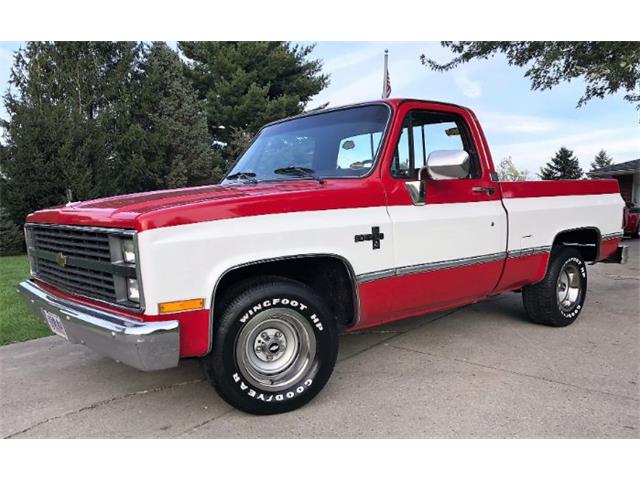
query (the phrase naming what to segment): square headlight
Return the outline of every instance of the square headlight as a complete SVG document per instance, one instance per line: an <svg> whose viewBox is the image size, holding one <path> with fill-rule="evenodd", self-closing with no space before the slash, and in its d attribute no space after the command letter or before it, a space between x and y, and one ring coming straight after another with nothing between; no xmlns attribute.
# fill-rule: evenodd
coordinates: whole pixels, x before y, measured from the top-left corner
<svg viewBox="0 0 640 480"><path fill-rule="evenodd" d="M122 239L121 243L122 249L122 256L125 263L130 263L132 264L136 262L135 248L133 239L125 238L127 239Z"/></svg>
<svg viewBox="0 0 640 480"><path fill-rule="evenodd" d="M127 278L127 297L130 301L134 302L139 303L140 299L139 287L137 279Z"/></svg>

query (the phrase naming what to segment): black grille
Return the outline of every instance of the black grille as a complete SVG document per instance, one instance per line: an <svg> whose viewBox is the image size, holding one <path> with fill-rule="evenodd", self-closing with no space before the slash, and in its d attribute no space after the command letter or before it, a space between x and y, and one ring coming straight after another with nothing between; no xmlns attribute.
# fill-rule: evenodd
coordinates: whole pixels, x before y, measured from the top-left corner
<svg viewBox="0 0 640 480"><path fill-rule="evenodd" d="M34 226L32 229L32 239L34 247L38 249L66 255L108 262L111 262L108 234L101 232L89 231L54 227Z"/></svg>
<svg viewBox="0 0 640 480"><path fill-rule="evenodd" d="M87 297L112 303L117 303L132 306L127 300L124 284L126 277L135 277L135 267L126 267L111 257L110 236L117 239L126 236L123 232L112 232L89 227L63 227L59 226L30 224L27 228L29 249L29 254L32 258L32 268L37 278L61 290Z"/></svg>

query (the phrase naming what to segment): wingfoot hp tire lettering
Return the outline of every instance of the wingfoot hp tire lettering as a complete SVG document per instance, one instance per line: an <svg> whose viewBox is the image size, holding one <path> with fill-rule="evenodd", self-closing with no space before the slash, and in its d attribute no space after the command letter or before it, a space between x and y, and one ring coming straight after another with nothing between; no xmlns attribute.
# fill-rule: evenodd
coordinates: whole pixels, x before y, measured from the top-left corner
<svg viewBox="0 0 640 480"><path fill-rule="evenodd" d="M337 332L326 305L308 286L291 280L275 277L236 292L234 297L223 305L220 315L214 323L214 342L212 352L204 360L205 368L212 383L222 398L230 404L246 412L256 414L269 414L286 412L300 407L308 402L324 387L334 369L338 348Z"/></svg>

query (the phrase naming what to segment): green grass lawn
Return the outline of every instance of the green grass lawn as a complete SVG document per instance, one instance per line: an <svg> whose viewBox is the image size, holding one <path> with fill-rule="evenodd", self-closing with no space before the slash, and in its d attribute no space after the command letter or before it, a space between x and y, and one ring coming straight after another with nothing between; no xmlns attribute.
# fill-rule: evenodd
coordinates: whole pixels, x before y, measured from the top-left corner
<svg viewBox="0 0 640 480"><path fill-rule="evenodd" d="M29 269L27 256L20 256L0 257L0 345L8 344L46 336L51 334L47 326L39 319L34 316L29 309L26 302L16 291L16 285L21 281L29 277Z"/></svg>

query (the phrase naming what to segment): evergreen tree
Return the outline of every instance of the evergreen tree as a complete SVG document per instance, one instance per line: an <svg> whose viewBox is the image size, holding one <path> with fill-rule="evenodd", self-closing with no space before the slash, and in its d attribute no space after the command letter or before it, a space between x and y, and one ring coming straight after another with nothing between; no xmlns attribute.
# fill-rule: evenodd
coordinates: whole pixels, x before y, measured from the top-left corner
<svg viewBox="0 0 640 480"><path fill-rule="evenodd" d="M20 227L13 222L5 211L0 206L0 256L12 255L16 255L24 252L25 246L22 232Z"/></svg>
<svg viewBox="0 0 640 480"><path fill-rule="evenodd" d="M163 43L153 43L144 54L141 86L133 126L142 130L144 139L141 151L135 153L139 160L126 165L122 172L122 184L127 184L126 179L135 176L144 178L144 189L172 188L213 183L215 163L220 161L216 152L209 148L207 126L202 106L188 79L184 76L183 65L177 53ZM139 186L138 179L130 188Z"/></svg>
<svg viewBox="0 0 640 480"><path fill-rule="evenodd" d="M594 170L608 166L612 164L613 159L607 153L605 149L601 149L595 157L593 162L591 162L591 169Z"/></svg>
<svg viewBox="0 0 640 480"><path fill-rule="evenodd" d="M213 182L224 170L215 164L220 155L210 149L205 115L190 80L184 77L184 67L177 54L164 44L145 45L131 42L29 42L24 50L17 52L10 80L12 88L3 99L10 118L2 123L6 133L6 146L0 153L0 172L3 177L2 204L14 224L21 225L28 212L65 202L67 189L72 190L75 201L104 196Z"/></svg>
<svg viewBox="0 0 640 480"><path fill-rule="evenodd" d="M261 126L271 121L302 112L310 99L328 85L328 76L321 73L322 63L318 60L307 59L314 46L299 47L285 42L179 42L179 48L190 61L186 73L198 92L200 98L204 100L209 132L213 144L223 147L231 143L254 135ZM236 152L242 147L232 145L225 155L229 161L229 152Z"/></svg>
<svg viewBox="0 0 640 480"><path fill-rule="evenodd" d="M560 149L546 166L541 167L539 175L541 179L546 180L573 179L578 179L583 176L583 172L579 164L578 158L574 156L573 151L561 146Z"/></svg>
<svg viewBox="0 0 640 480"><path fill-rule="evenodd" d="M10 120L1 122L5 130L6 149L1 158L0 169L5 179L2 196L3 206L14 223L22 224L26 215L33 210L65 202L65 190L71 189L76 199L92 198L113 193L114 189L112 182L117 166L113 162L112 139L121 133L115 130L117 111L113 106L126 96L137 54L137 45L132 43L74 42L29 42L25 49L17 52L10 78L11 88L3 98Z"/></svg>

